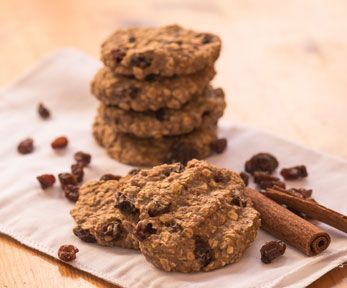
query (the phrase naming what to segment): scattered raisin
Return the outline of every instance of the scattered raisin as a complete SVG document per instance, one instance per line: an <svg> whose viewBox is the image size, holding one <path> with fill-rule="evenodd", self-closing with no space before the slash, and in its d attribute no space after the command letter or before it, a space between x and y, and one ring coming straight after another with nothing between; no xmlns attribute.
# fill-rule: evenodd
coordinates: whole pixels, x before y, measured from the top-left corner
<svg viewBox="0 0 347 288"><path fill-rule="evenodd" d="M92 235L88 229L82 229L82 228L78 226L73 229L73 231L74 235L81 239L83 241L89 243L96 243L96 238Z"/></svg>
<svg viewBox="0 0 347 288"><path fill-rule="evenodd" d="M82 164L80 165L86 166L90 164L91 160L91 155L87 153L80 151L79 151L74 154L74 158L76 162Z"/></svg>
<svg viewBox="0 0 347 288"><path fill-rule="evenodd" d="M308 176L306 166L302 165L298 165L300 166L297 166L289 168L285 168L281 170L280 174L287 180L295 180L300 178L304 178Z"/></svg>
<svg viewBox="0 0 347 288"><path fill-rule="evenodd" d="M284 242L280 241L271 241L269 242L268 242L262 246L260 251L261 255L261 261L266 264L267 264L271 263L274 259L284 254L286 249L286 245Z"/></svg>
<svg viewBox="0 0 347 288"><path fill-rule="evenodd" d="M51 147L54 149L62 149L67 147L68 143L68 139L64 136L61 136L57 138L51 143Z"/></svg>
<svg viewBox="0 0 347 288"><path fill-rule="evenodd" d="M123 193L119 192L116 195L116 197L117 203L115 207L119 209L121 213L129 215L133 215L137 216L139 212L139 209L135 207L135 205L129 201Z"/></svg>
<svg viewBox="0 0 347 288"><path fill-rule="evenodd" d="M73 185L69 184L63 187L65 197L70 200L70 201L75 202L78 200L79 196L79 187L77 185Z"/></svg>
<svg viewBox="0 0 347 288"><path fill-rule="evenodd" d="M285 191L285 192L293 196L298 197L304 199L310 199L312 195L312 189L296 188L292 188Z"/></svg>
<svg viewBox="0 0 347 288"><path fill-rule="evenodd" d="M128 42L132 43L136 41L136 37L132 36L130 36L129 35Z"/></svg>
<svg viewBox="0 0 347 288"><path fill-rule="evenodd" d="M239 174L243 181L246 187L247 185L248 187L249 181L249 176L248 174L244 172L240 172Z"/></svg>
<svg viewBox="0 0 347 288"><path fill-rule="evenodd" d="M61 173L57 175L62 187L66 186L67 185L76 185L77 183L76 179L74 175L70 173Z"/></svg>
<svg viewBox="0 0 347 288"><path fill-rule="evenodd" d="M141 170L142 169L136 168L132 169L128 172L128 175L134 175L138 174Z"/></svg>
<svg viewBox="0 0 347 288"><path fill-rule="evenodd" d="M100 237L105 241L107 242L120 240L125 234L125 231L120 221L116 219L117 220L110 220L106 222L101 224L97 229L97 232L99 236Z"/></svg>
<svg viewBox="0 0 347 288"><path fill-rule="evenodd" d="M142 221L137 224L135 234L136 237L140 242L143 241L153 234L154 234L158 231L154 228L153 229L152 223L147 223L146 221Z"/></svg>
<svg viewBox="0 0 347 288"><path fill-rule="evenodd" d="M40 184L42 188L42 189L46 189L54 185L54 184L56 180L55 176L51 174L44 174L36 177Z"/></svg>
<svg viewBox="0 0 347 288"><path fill-rule="evenodd" d="M265 172L255 171L253 177L254 175L254 182L258 184L258 186L262 189L272 188L273 186L277 186L285 188L285 184L282 182L281 182L279 178L271 175Z"/></svg>
<svg viewBox="0 0 347 288"><path fill-rule="evenodd" d="M48 119L50 116L50 111L41 103L39 103L38 108L38 113L42 119Z"/></svg>
<svg viewBox="0 0 347 288"><path fill-rule="evenodd" d="M84 177L84 173L83 169L84 167L83 165L79 163L76 163L71 165L71 173L75 176L76 180L78 183L82 182Z"/></svg>
<svg viewBox="0 0 347 288"><path fill-rule="evenodd" d="M245 164L245 169L248 173L253 174L257 171L272 173L277 168L279 163L278 162L276 158L272 155L268 153L258 153L249 159Z"/></svg>
<svg viewBox="0 0 347 288"><path fill-rule="evenodd" d="M33 152L34 148L33 144L33 140L32 138L28 138L22 141L21 141L17 147L18 152L22 154L28 154Z"/></svg>
<svg viewBox="0 0 347 288"><path fill-rule="evenodd" d="M201 236L196 236L194 237L195 243L195 247L194 252L196 259L200 262L202 267L204 267L208 265L211 262L212 258L212 250L208 242L200 237Z"/></svg>
<svg viewBox="0 0 347 288"><path fill-rule="evenodd" d="M199 158L199 154L197 150L193 147L191 145L177 142L172 146L171 151L171 155L168 162L171 163L179 162L186 166L187 162L195 158Z"/></svg>
<svg viewBox="0 0 347 288"><path fill-rule="evenodd" d="M155 217L169 212L171 207L170 202L168 205L167 203L155 202L152 206L154 207L149 208L148 213L150 217Z"/></svg>
<svg viewBox="0 0 347 288"><path fill-rule="evenodd" d="M133 55L131 59L130 64L133 67L138 67L143 69L148 68L151 64L151 60L147 57L143 55L139 54L137 55Z"/></svg>
<svg viewBox="0 0 347 288"><path fill-rule="evenodd" d="M120 180L122 177L118 175L108 174L103 175L101 178L100 176L100 181L104 181L115 180Z"/></svg>
<svg viewBox="0 0 347 288"><path fill-rule="evenodd" d="M163 109L160 109L154 112L155 116L156 119L160 121L164 121L166 117L166 113L165 109L161 108Z"/></svg>
<svg viewBox="0 0 347 288"><path fill-rule="evenodd" d="M214 141L210 144L211 149L215 152L219 154L223 153L225 150L227 146L227 139L225 138L221 138Z"/></svg>
<svg viewBox="0 0 347 288"><path fill-rule="evenodd" d="M126 54L126 50L123 48L118 48L120 49L115 49L111 50L111 54L113 58L114 58L117 63L120 63L122 61Z"/></svg>
<svg viewBox="0 0 347 288"><path fill-rule="evenodd" d="M75 246L71 245L63 245L59 248L58 253L58 257L62 260L66 262L68 262L72 261L76 259L76 255L79 251Z"/></svg>

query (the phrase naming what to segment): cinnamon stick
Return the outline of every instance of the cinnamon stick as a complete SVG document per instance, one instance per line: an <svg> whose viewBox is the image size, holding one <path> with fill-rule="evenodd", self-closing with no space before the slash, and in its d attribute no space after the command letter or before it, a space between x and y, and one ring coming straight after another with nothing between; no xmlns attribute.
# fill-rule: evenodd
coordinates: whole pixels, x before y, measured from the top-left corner
<svg viewBox="0 0 347 288"><path fill-rule="evenodd" d="M346 233L347 233L347 216L346 216L328 208L314 201L312 201L302 198L296 197L285 192L276 189L268 188L264 194L279 204L284 204L290 208L292 208L300 212L302 212L314 219L318 220Z"/></svg>
<svg viewBox="0 0 347 288"><path fill-rule="evenodd" d="M325 250L330 245L330 237L327 233L305 220L258 192L250 188L246 188L245 193L252 201L255 209L260 213L262 222L261 227L266 231L281 240L296 248L308 256L316 255Z"/></svg>

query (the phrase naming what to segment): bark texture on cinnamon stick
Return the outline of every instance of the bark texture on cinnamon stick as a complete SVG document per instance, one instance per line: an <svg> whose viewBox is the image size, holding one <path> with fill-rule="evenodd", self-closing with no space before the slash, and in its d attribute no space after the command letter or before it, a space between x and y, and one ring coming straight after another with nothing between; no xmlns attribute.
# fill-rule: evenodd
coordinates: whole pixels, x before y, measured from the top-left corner
<svg viewBox="0 0 347 288"><path fill-rule="evenodd" d="M304 213L310 217L314 219L318 220L331 226L346 233L347 233L347 216L344 215L330 209L314 201L312 201L302 198L296 197L285 192L286 191L279 191L281 190L269 188L263 193L268 197L280 204L284 204L288 207Z"/></svg>
<svg viewBox="0 0 347 288"><path fill-rule="evenodd" d="M326 249L329 245L331 240L329 235L325 232L307 221L301 218L262 194L250 188L246 188L245 193L252 200L254 207L261 215L261 228L277 238L296 248L300 251L309 256L317 255Z"/></svg>

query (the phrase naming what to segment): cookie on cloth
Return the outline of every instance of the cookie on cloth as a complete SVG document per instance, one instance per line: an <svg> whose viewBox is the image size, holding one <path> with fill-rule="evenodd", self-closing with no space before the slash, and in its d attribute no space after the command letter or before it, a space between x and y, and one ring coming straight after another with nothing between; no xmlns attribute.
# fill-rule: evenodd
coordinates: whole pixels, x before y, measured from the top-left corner
<svg viewBox="0 0 347 288"><path fill-rule="evenodd" d="M179 109L187 102L203 92L208 83L213 79L215 72L213 67L208 67L194 74L179 76L168 78L160 77L156 76L146 81L140 81L132 77L128 77L114 74L106 67L99 69L91 84L91 88L92 94L96 96L99 100L107 105L115 105L124 110L142 111L151 110L153 111L162 108Z"/></svg>
<svg viewBox="0 0 347 288"><path fill-rule="evenodd" d="M218 168L204 161L192 160L185 167L181 164L161 165L147 170L143 169L134 175L126 176L119 181L119 186L116 195L116 206L118 210L128 221L132 222L134 228L132 232L140 242L140 250L147 260L155 266L166 271L192 272L213 270L238 261L255 238L260 224L259 214L252 206L250 201L244 194L245 187L242 180L238 174L227 169Z"/></svg>
<svg viewBox="0 0 347 288"><path fill-rule="evenodd" d="M165 163L180 162L185 163L193 158L202 159L210 156L213 152L211 145L217 138L217 130L215 125L211 126L201 127L188 134L177 136L171 136L160 138L139 138L129 134L123 133L119 133L113 123L108 122L98 114L95 120L93 127L93 134L98 143L105 148L108 154L113 158L123 163L132 165L143 166L152 166Z"/></svg>
<svg viewBox="0 0 347 288"><path fill-rule="evenodd" d="M108 181L91 181L81 186L79 193L79 198L74 207L70 213L74 219L77 225L73 231L76 236L87 242L96 242L101 245L106 246L116 246L125 248L138 249L138 241L133 235L128 232L127 222L121 213L114 208L115 204L115 195L118 185L118 181L114 180L110 180Z"/></svg>
<svg viewBox="0 0 347 288"><path fill-rule="evenodd" d="M157 111L140 112L128 111L123 110L115 106L108 106L101 104L99 108L99 115L104 118L109 122L113 123L116 130L121 133L128 133L141 138L160 138L164 136L169 136L185 134L189 133L203 125L208 126L216 125L217 121L223 114L226 104L224 98L224 94L222 88L214 89L209 86L200 96L184 105L180 110L170 109L161 109Z"/></svg>
<svg viewBox="0 0 347 288"><path fill-rule="evenodd" d="M129 75L133 75L138 79L144 79L150 75L159 75L167 77L171 77L177 75L185 75L195 73L207 67L212 66L219 56L221 47L221 41L218 36L208 33L201 33L183 28L177 25L170 25L166 26L153 28L138 28L122 29L118 30L106 39L101 48L101 58L105 65L109 67L115 74Z"/></svg>

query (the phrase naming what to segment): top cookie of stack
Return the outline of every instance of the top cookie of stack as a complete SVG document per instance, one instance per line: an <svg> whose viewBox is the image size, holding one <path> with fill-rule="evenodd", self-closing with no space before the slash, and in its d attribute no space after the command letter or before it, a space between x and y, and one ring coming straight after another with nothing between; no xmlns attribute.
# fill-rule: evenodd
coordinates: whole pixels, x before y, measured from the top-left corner
<svg viewBox="0 0 347 288"><path fill-rule="evenodd" d="M150 166L166 162L179 161L185 162L193 158L204 158L212 153L213 142L217 140L216 131L217 120L222 116L225 107L224 94L221 89L214 89L208 85L216 73L213 66L219 55L222 41L217 36L205 33L198 33L191 30L184 29L177 25L171 25L158 28L143 28L121 29L112 34L102 45L101 50L102 60L106 66L98 71L92 83L92 93L102 102L99 109L94 126L94 136L101 145L105 147L108 153L113 157L124 163L145 166Z"/></svg>

